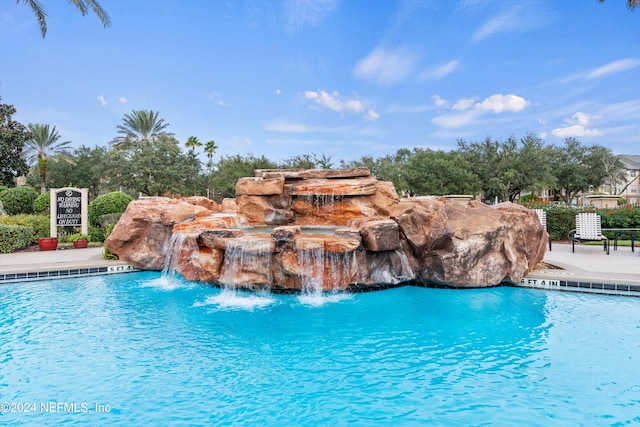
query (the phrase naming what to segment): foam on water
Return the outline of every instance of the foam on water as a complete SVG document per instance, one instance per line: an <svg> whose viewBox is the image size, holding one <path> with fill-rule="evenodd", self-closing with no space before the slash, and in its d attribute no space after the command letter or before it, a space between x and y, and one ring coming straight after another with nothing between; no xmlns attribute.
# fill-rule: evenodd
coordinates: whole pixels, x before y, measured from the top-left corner
<svg viewBox="0 0 640 427"><path fill-rule="evenodd" d="M353 294L349 293L330 293L326 294L320 293L315 293L311 294L301 294L297 296L298 301L302 304L314 307L321 307L326 304L331 303L335 303L353 299Z"/></svg>
<svg viewBox="0 0 640 427"><path fill-rule="evenodd" d="M224 289L217 295L208 296L204 301L194 303L193 307L211 306L215 306L219 309L224 310L239 310L252 311L256 309L261 309L276 303L276 299L270 296L264 295L244 293L229 289Z"/></svg>
<svg viewBox="0 0 640 427"><path fill-rule="evenodd" d="M195 286L185 281L175 275L163 275L158 278L140 283L140 287L149 287L164 291L172 291L178 289L187 289Z"/></svg>

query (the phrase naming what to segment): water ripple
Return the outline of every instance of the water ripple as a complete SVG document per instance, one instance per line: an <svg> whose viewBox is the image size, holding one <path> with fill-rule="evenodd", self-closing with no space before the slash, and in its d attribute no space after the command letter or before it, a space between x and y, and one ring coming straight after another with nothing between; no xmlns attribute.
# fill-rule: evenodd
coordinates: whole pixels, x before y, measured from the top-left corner
<svg viewBox="0 0 640 427"><path fill-rule="evenodd" d="M3 285L0 292L0 400L95 402L111 405L113 411L103 414L46 413L34 414L0 414L2 425L327 425L602 425L639 423L640 392L635 368L640 362L640 300L506 288L465 291L452 291L406 287L376 293L328 295L321 305L307 305L295 297L230 292L180 281L168 286L158 285L159 274L133 273L111 277Z"/></svg>

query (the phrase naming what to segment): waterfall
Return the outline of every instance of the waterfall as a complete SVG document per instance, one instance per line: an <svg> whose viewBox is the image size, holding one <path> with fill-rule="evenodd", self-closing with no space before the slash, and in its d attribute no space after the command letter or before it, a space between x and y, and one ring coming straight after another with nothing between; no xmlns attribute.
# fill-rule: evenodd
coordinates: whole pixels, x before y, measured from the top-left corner
<svg viewBox="0 0 640 427"><path fill-rule="evenodd" d="M234 239L229 239L225 252L220 281L223 288L230 289L236 289L240 286L244 288L251 288L255 290L269 290L273 279L271 269L272 257L272 253L274 249L274 241L269 237L259 236L263 238L255 237L251 239L240 238Z"/></svg>
<svg viewBox="0 0 640 427"><path fill-rule="evenodd" d="M298 260L301 272L302 290L299 299L302 303L313 306L321 306L328 302L335 302L351 298L351 294L332 292L328 294L323 292L325 282L330 285L333 292L344 289L348 283L352 266L355 259L355 252L325 252L324 246L325 240L320 237L305 238L304 249L297 249Z"/></svg>
<svg viewBox="0 0 640 427"><path fill-rule="evenodd" d="M311 239L314 244L312 248L307 248L303 250L297 250L298 258L302 273L302 294L307 297L317 298L321 298L323 290L324 266L324 242L320 239Z"/></svg>
<svg viewBox="0 0 640 427"><path fill-rule="evenodd" d="M402 249L399 248L394 250L395 254L399 257L401 265L401 270L400 279L409 280L413 279L415 275L413 272L406 254Z"/></svg>
<svg viewBox="0 0 640 427"><path fill-rule="evenodd" d="M190 254L199 250L194 236L187 233L173 233L170 238L165 244L163 248L164 265L162 271L162 275L157 279L148 282L145 286L151 286L166 291L170 291L185 285L185 283L177 277L177 269L182 253L186 252Z"/></svg>
<svg viewBox="0 0 640 427"><path fill-rule="evenodd" d="M196 305L215 305L218 309L231 310L246 310L251 311L257 308L263 308L275 303L275 299L268 294L272 281L271 264L274 245L270 239L259 239L255 240L238 238L229 240L225 252L220 283L222 290L220 294L208 297L205 301ZM239 289L239 287L263 291L263 295L248 294Z"/></svg>
<svg viewBox="0 0 640 427"><path fill-rule="evenodd" d="M176 274L176 268L178 264L180 256L180 253L185 245L185 241L188 246L189 251L197 251L198 249L197 245L194 245L191 239L187 240L190 235L183 233L173 233L169 241L165 245L163 249L163 255L165 260L162 272L163 277L174 278Z"/></svg>

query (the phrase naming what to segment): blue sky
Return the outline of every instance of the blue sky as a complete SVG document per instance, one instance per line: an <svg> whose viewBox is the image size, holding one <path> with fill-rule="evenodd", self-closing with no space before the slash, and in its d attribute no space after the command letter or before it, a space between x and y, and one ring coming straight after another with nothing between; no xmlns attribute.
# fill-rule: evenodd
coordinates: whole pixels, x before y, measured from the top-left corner
<svg viewBox="0 0 640 427"><path fill-rule="evenodd" d="M55 125L62 137L77 146L107 145L115 136L125 114L135 110L157 110L183 145L192 134L204 142L214 139L219 147L216 157L251 153L278 161L304 153L330 156L335 164L368 155L378 158L404 148L457 149L457 140L478 141L535 133L549 144L561 144L565 137L576 137L584 143L606 145L616 154L640 154L640 9L630 13L623 0L607 0L603 5L594 0L437 0L385 1L343 0L99 0L111 17L112 26L104 29L93 12L83 18L71 3L58 0L42 0L48 16L48 33L44 40L30 8L8 0L0 3L0 94L3 102L17 107L17 121Z"/></svg>

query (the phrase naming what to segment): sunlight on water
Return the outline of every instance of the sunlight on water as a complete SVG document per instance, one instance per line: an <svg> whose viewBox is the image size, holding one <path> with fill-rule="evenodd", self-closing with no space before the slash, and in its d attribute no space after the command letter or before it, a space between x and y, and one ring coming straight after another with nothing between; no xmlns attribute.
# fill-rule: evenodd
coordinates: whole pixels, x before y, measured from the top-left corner
<svg viewBox="0 0 640 427"><path fill-rule="evenodd" d="M264 308L272 304L276 303L276 299L269 296L263 296L255 294L243 293L228 289L224 289L220 294L207 297L204 301L194 303L193 307L210 306L215 306L220 309L225 310L241 310L252 311L256 309Z"/></svg>

